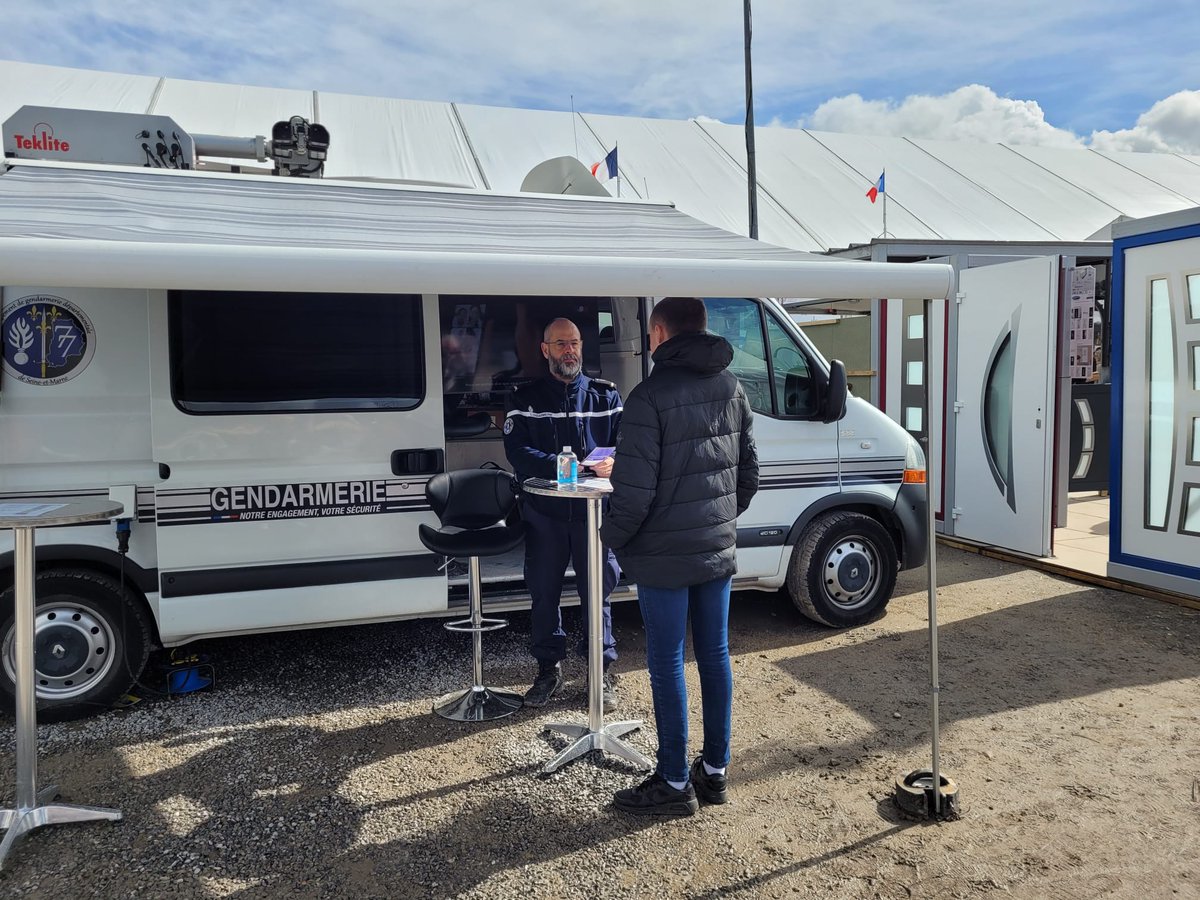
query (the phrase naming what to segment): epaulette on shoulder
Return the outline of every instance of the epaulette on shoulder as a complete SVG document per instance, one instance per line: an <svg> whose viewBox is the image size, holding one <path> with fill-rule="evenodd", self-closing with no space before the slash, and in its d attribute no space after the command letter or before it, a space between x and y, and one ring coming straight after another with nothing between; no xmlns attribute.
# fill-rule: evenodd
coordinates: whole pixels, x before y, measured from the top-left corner
<svg viewBox="0 0 1200 900"><path fill-rule="evenodd" d="M590 380L592 384L605 388L616 390L617 386L613 382L602 379L601 378L591 377Z"/></svg>

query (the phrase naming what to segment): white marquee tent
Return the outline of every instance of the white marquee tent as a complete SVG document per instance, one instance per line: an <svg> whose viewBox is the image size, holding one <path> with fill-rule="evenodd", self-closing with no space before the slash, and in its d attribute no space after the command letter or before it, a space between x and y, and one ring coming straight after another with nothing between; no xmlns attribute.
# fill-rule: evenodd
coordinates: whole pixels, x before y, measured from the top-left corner
<svg viewBox="0 0 1200 900"><path fill-rule="evenodd" d="M667 202L700 220L737 233L747 232L745 150L741 127L716 123L513 109L187 81L0 61L0 122L25 104L169 115L188 132L237 136L268 134L272 123L298 114L323 123L332 133L327 176L396 179L514 192L536 163L565 154L593 163L618 144L622 195ZM782 246L815 252L868 242L882 233L881 206L869 203L863 194L886 167L890 237L966 241L1075 241L1105 237L1113 221L1188 208L1200 202L1200 156L1094 151L837 134L764 126L757 131L760 239Z"/></svg>

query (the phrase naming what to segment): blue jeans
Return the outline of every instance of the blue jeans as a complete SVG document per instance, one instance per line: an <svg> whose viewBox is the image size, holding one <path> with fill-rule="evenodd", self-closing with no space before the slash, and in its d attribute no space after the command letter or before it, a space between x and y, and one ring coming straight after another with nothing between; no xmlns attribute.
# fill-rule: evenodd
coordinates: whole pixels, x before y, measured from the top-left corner
<svg viewBox="0 0 1200 900"><path fill-rule="evenodd" d="M693 645L701 688L704 738L702 750L703 758L711 767L722 768L729 763L732 703L732 677L728 649L728 619L731 579L727 577L680 589L660 588L638 585L639 602L646 630L647 657L658 736L657 771L666 780L683 783L689 779L687 694L683 671L685 639L689 612L692 620Z"/></svg>

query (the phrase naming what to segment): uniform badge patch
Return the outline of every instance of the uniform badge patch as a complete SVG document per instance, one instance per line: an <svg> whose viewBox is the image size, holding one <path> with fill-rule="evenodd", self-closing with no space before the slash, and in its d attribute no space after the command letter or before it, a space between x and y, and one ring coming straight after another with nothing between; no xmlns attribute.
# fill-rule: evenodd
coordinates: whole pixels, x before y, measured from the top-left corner
<svg viewBox="0 0 1200 900"><path fill-rule="evenodd" d="M514 425L514 419L511 417L507 417L505 421L503 427L503 433L507 435L511 433L513 429Z"/></svg>

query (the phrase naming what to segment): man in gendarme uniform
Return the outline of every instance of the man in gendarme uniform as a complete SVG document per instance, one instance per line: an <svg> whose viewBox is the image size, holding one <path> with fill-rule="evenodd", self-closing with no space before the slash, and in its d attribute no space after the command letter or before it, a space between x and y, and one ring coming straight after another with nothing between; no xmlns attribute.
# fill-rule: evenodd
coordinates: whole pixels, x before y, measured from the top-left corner
<svg viewBox="0 0 1200 900"><path fill-rule="evenodd" d="M545 327L541 350L548 362L549 376L516 391L504 425L505 454L519 479L534 477L554 480L556 476L556 457L564 446L570 446L581 462L597 447L614 447L622 409L621 398L614 384L582 374L582 339L577 326L568 319L558 318ZM531 651L539 666L537 677L524 698L528 706L543 707L562 684L561 662L568 652L559 607L568 561L575 567L577 589L584 605L584 639L577 649L586 658L587 650L588 567L586 501L524 494L523 512L528 528L525 544L525 578L532 600L531 627ZM603 711L614 712L617 702L609 666L617 657L612 630L609 596L620 574L614 556L606 548L603 563ZM596 475L608 478L613 464L610 456L592 468Z"/></svg>

